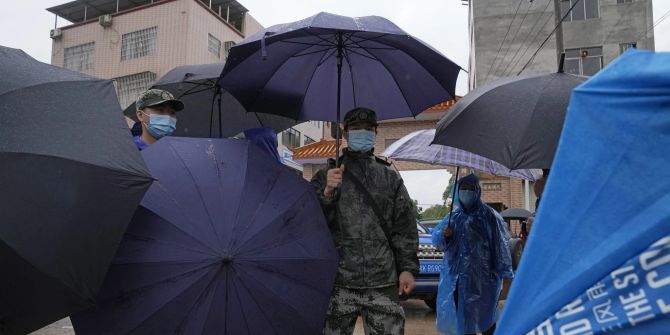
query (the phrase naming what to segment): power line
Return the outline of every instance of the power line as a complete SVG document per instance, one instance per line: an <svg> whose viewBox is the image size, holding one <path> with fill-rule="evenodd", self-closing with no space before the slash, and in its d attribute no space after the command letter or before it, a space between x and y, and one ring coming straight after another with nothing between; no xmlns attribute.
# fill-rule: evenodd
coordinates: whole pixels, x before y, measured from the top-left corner
<svg viewBox="0 0 670 335"><path fill-rule="evenodd" d="M569 9L559 22L545 39L528 61L523 67L517 74L517 76L521 74L534 59L545 44L556 31L558 28L569 14L570 14L577 4L579 4L581 0L577 0Z"/></svg>
<svg viewBox="0 0 670 335"><path fill-rule="evenodd" d="M510 42L510 46L507 50L503 59L499 64L500 65L506 59L508 54L512 47L512 45L522 26L533 4L533 2L531 2L528 7L520 24L513 37L512 42ZM494 75L495 75L500 66L499 66L493 71Z"/></svg>
<svg viewBox="0 0 670 335"><path fill-rule="evenodd" d="M668 17L670 17L670 10L664 14L659 20L651 26L642 34L637 38L638 40L643 37L645 37L645 39L649 31L656 27L659 24Z"/></svg>
<svg viewBox="0 0 670 335"><path fill-rule="evenodd" d="M485 81L487 79L490 73L492 68L496 61L504 43L508 35L512 25L518 13L518 11L520 7L523 0L519 0L519 2L513 17L510 23L506 32L503 40L502 40L498 50L495 56L493 61L490 66L485 77Z"/></svg>
<svg viewBox="0 0 670 335"><path fill-rule="evenodd" d="M532 31L535 31L536 26L540 22L542 18L542 14L545 13L549 5L553 3L553 0L548 0L546 5L542 12L539 13L538 18L533 26L529 31L524 40L520 45L515 54L508 65L505 69L502 74L504 77L510 75L507 73L508 69L511 71L516 67L527 51L534 42L553 15L553 13L550 13L549 17L541 27L542 29L538 29L528 45L526 42L530 36ZM520 51L525 44L526 46L523 53L514 61Z"/></svg>

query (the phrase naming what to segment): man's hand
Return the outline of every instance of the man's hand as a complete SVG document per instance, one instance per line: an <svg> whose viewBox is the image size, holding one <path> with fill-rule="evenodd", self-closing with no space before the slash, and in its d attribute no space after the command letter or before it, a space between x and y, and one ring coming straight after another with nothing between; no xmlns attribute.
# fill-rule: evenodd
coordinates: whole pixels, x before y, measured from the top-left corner
<svg viewBox="0 0 670 335"><path fill-rule="evenodd" d="M448 226L443 229L443 233L447 238L452 236L453 233L451 228L452 227Z"/></svg>
<svg viewBox="0 0 670 335"><path fill-rule="evenodd" d="M405 294L408 295L413 291L416 285L415 282L413 275L409 272L405 271L399 275L399 295Z"/></svg>
<svg viewBox="0 0 670 335"><path fill-rule="evenodd" d="M338 168L329 169L327 173L326 187L324 189L324 195L327 197L331 197L333 194L335 189L340 186L342 182L342 178L345 167L343 164Z"/></svg>

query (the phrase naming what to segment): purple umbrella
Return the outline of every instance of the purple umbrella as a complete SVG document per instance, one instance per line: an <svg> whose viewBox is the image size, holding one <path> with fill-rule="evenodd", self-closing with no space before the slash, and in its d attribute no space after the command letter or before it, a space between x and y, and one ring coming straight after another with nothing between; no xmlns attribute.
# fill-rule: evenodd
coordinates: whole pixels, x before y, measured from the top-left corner
<svg viewBox="0 0 670 335"><path fill-rule="evenodd" d="M460 67L428 45L410 35L385 18L372 16L354 18L325 13L320 13L311 17L291 23L276 25L251 36L232 48L218 83L238 100L250 112L276 114L303 121L314 120L342 122L341 111L347 111L357 107L366 107L376 111L379 120L415 116L426 109L439 103L454 98L456 82ZM339 133L337 144L339 152Z"/></svg>
<svg viewBox="0 0 670 335"><path fill-rule="evenodd" d="M157 179L144 198L131 223L103 285L97 306L71 318L77 334L321 334L337 265L337 254L319 204L310 185L249 141L239 140L180 138L168 137L141 151L152 173Z"/></svg>

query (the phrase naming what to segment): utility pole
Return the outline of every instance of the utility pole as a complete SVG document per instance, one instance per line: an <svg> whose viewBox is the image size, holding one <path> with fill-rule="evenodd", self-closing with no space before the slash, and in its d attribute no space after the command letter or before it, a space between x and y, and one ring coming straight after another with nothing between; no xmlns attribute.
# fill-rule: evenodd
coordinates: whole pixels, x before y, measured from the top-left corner
<svg viewBox="0 0 670 335"><path fill-rule="evenodd" d="M562 28L562 19L561 6L560 4L561 0L554 0L555 25L558 27L555 34L556 44L556 51L557 63L560 67L561 55L564 51L563 35Z"/></svg>

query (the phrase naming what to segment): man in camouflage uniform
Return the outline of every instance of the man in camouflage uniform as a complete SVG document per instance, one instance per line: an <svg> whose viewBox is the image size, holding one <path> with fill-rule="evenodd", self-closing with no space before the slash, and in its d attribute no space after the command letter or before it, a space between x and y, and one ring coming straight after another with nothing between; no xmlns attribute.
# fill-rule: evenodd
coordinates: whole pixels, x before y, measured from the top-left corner
<svg viewBox="0 0 670 335"><path fill-rule="evenodd" d="M140 94L136 102L136 115L142 130L140 134L134 137L135 142L139 150L142 150L162 137L171 135L176 128L176 112L184 109L184 104L178 100L168 91L157 89L150 89Z"/></svg>
<svg viewBox="0 0 670 335"><path fill-rule="evenodd" d="M362 314L366 335L404 334L404 313L399 303L399 294L407 295L415 288L414 274L418 273L419 265L417 254L418 243L415 216L410 198L399 174L390 168L389 164L373 155L377 124L375 111L364 108L357 108L344 115L344 135L349 146L343 150L340 167L320 170L312 180L326 217L340 257L337 276L327 315L324 334L352 334L358 316Z"/></svg>

